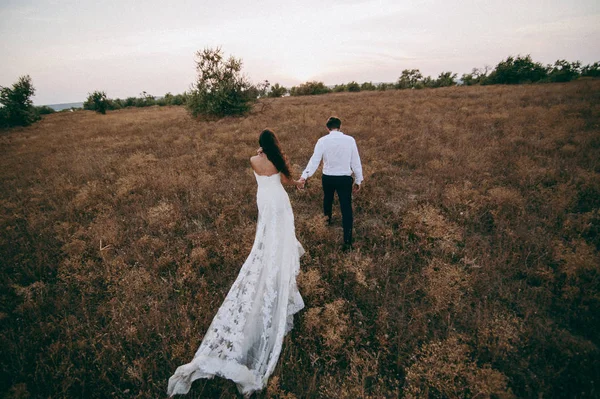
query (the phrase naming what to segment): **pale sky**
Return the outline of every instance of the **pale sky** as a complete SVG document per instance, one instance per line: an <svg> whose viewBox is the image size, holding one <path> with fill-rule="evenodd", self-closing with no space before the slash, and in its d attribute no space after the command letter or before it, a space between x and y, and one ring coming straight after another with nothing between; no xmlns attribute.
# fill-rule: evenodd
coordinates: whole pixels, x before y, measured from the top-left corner
<svg viewBox="0 0 600 399"><path fill-rule="evenodd" d="M441 71L452 71L460 76L475 67L494 66L509 55L530 54L534 60L546 64L561 59L589 64L600 60L600 0L423 0L419 1L379 0L309 0L303 1L189 0L0 0L0 86L10 86L22 75L29 74L36 89L35 105L84 101L89 91L104 90L110 98L136 96L145 91L153 95L176 94L188 90L195 77L194 52L207 47L221 46L227 56L232 55L243 60L243 71L254 84L266 80L289 87L311 79L336 84L352 81L394 82L404 69L420 69L423 74L437 77Z"/></svg>

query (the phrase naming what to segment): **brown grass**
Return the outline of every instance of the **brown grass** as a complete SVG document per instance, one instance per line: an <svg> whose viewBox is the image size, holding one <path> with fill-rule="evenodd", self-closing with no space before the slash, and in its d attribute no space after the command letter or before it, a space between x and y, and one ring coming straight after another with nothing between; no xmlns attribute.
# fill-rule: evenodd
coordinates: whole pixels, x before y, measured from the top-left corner
<svg viewBox="0 0 600 399"><path fill-rule="evenodd" d="M307 250L298 281L308 307L298 316L268 388L256 397L288 398L427 397L435 398L600 397L600 271L600 81L586 80L567 84L448 88L432 90L348 93L268 100L262 113L210 122L193 121L183 108L172 107L119 110L103 116L86 111L49 115L33 126L0 132L0 236L0 391L8 398L43 397L164 397L168 378L177 366L190 360L251 247L256 223L255 182L247 161L256 148L259 131L268 126L277 132L298 176L331 114L341 116L344 131L356 137L365 170L365 187L355 199L356 251L341 253L341 218L336 208L333 228L323 224L319 175L310 180L306 192L290 191L298 238ZM219 378L195 382L189 397L237 397L235 384Z"/></svg>

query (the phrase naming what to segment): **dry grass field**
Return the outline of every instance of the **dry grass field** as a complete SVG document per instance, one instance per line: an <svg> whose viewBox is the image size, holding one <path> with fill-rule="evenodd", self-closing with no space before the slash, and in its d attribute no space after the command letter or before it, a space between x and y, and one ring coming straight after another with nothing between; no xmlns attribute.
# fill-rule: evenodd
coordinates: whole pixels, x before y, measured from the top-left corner
<svg viewBox="0 0 600 399"><path fill-rule="evenodd" d="M288 189L295 214L297 236L306 249L298 284L307 306L297 317L269 386L255 398L501 398L600 397L600 80L582 80L566 84L442 88L433 90L348 93L264 100L250 116L208 122L193 120L182 107L126 109L102 115L87 111L49 115L33 126L0 132L0 392L7 398L164 398L168 379L178 365L189 362L252 246L257 213L255 202L256 184L249 165L260 131L267 126L277 133L298 175L307 162L330 114L342 118L342 130L356 138L365 171L364 189L354 198L356 250L341 253L341 219L336 199L333 227L325 227L321 213L320 171L309 182L305 192ZM188 398L234 398L238 395L234 383L217 378L195 382Z"/></svg>

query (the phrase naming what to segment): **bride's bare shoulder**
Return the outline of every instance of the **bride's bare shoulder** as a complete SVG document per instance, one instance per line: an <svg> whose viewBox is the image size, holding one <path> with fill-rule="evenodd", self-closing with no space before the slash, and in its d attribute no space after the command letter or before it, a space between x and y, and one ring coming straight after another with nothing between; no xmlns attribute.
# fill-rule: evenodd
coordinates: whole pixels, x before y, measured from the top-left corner
<svg viewBox="0 0 600 399"><path fill-rule="evenodd" d="M251 166L257 173L264 168L262 157L259 156L259 155L255 155L250 158L250 162Z"/></svg>

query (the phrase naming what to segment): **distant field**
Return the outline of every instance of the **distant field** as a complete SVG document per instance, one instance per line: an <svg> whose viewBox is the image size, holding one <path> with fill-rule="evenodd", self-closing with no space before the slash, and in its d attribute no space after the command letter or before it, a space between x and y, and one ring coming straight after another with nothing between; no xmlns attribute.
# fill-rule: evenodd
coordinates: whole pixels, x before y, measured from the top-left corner
<svg viewBox="0 0 600 399"><path fill-rule="evenodd" d="M342 118L342 130L356 138L365 171L364 189L354 199L356 251L341 253L341 216L335 207L333 228L323 226L319 173L310 180L306 192L289 191L296 219L297 236L307 251L301 262L300 289L307 306L296 319L268 388L257 398L499 398L600 397L600 80L582 80L566 84L472 87L336 94L266 100L248 117L206 122L192 120L183 107L125 109L101 115L88 111L54 114L27 128L0 131L0 391L6 398L165 397L168 377L191 358L252 246L257 213L255 202L256 184L247 160L255 153L259 132L267 126L277 132L297 175L307 162L330 114ZM195 382L188 398L237 397L234 383L217 378Z"/></svg>

